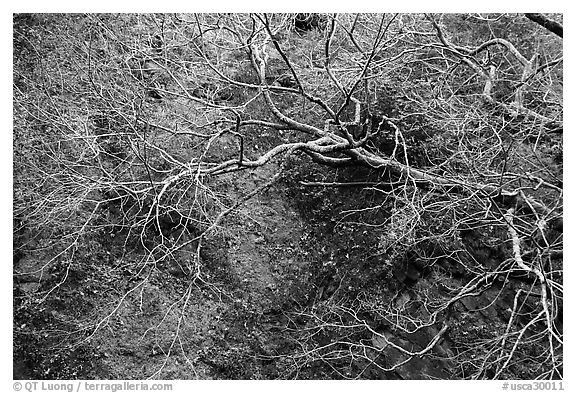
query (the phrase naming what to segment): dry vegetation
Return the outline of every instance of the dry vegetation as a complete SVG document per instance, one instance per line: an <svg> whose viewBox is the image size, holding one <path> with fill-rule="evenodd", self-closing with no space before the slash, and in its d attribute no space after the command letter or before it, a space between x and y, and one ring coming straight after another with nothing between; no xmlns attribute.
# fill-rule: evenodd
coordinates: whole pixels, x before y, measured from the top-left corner
<svg viewBox="0 0 576 393"><path fill-rule="evenodd" d="M118 15L44 15L14 15L14 371L16 378L159 378L534 379L561 379L563 372L562 162L563 102L561 15L276 14Z"/></svg>

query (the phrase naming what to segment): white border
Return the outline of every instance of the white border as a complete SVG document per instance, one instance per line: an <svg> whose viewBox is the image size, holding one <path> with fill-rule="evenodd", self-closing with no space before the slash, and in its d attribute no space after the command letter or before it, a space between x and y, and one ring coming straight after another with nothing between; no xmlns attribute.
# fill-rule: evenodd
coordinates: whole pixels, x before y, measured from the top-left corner
<svg viewBox="0 0 576 393"><path fill-rule="evenodd" d="M401 1L387 2L383 0L367 2L350 1L346 2L299 0L292 0L274 4L269 1L234 1L230 0L214 2L193 0L183 1L158 1L154 2L98 0L88 4L77 1L60 1L32 1L4 3L0 7L9 9L1 14L2 44L1 49L4 54L2 89L6 97L2 105L5 128L0 134L0 160L2 192L2 207L0 211L2 247L5 258L1 264L0 285L4 301L0 302L0 315L4 316L0 329L2 362L1 379L5 391L13 391L12 380L12 223L12 141L11 137L12 121L12 71L12 66L7 64L12 61L12 13L17 12L243 12L256 11L279 12L500 12L556 12L564 14L565 43L564 51L564 93L565 104L564 148L565 178L564 227L565 245L564 256L566 309L564 314L565 346L565 391L575 391L573 362L574 342L570 326L574 326L570 304L574 297L574 247L572 222L575 216L573 175L576 171L576 155L574 119L574 109L576 105L573 92L576 87L574 73L574 27L576 22L568 1L516 1L488 0L480 2L428 1ZM357 390L383 392L387 391L460 392L501 392L502 382L494 381L330 381L261 381L257 382L235 381L165 381L174 383L174 391L242 390L260 392L281 392L329 390L335 392Z"/></svg>

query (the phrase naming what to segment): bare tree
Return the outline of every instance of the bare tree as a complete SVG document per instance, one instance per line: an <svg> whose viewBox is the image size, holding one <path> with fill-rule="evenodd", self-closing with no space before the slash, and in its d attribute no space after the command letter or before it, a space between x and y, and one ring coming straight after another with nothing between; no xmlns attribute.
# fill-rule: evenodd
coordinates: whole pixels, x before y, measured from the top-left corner
<svg viewBox="0 0 576 393"><path fill-rule="evenodd" d="M220 297L224 294L205 272L202 248L225 231L227 218L244 203L282 180L288 162L297 155L327 168L366 167L378 174L377 181L301 181L303 188L364 187L379 195L379 201L345 213L380 240L375 260L403 282L391 297L361 293L353 298L340 286L288 314L290 322L284 332L297 346L294 352L269 356L286 364L286 376L296 377L307 366L324 363L341 378L364 378L379 372L412 376L409 365L424 359L436 359L440 371L425 366L419 377L476 378L557 378L562 376L562 167L551 159L562 155L562 44L530 30L524 35L499 36L496 27L525 23L519 16L363 14L302 15L282 14L192 15L128 15L127 21L147 29L121 27L122 17L95 15L79 17L83 33L65 34L65 23L55 34L70 56L37 69L33 86L29 74L19 63L14 66L15 178L14 214L21 228L35 234L44 248L55 250L38 271L47 271L57 263L73 271L79 253L89 252L89 240L104 236L124 250L121 263L134 274L135 282L118 296L112 306L85 320L74 334L74 346L90 341L109 322L126 298L137 293L161 264L172 263L186 283L179 301L165 307L165 315L176 313L177 326L163 364L181 344L180 329L187 323L185 311L196 288L207 288ZM233 193L229 184L244 172L262 167L274 168L265 181ZM34 293L35 302L44 303L68 277L66 273L56 286ZM561 27L547 18L526 16L562 37ZM373 222L362 217L366 210L386 213L385 222ZM484 249L500 251L482 261L471 249L481 244ZM465 35L464 25L486 29L486 33ZM469 315L487 324L473 327Z"/></svg>

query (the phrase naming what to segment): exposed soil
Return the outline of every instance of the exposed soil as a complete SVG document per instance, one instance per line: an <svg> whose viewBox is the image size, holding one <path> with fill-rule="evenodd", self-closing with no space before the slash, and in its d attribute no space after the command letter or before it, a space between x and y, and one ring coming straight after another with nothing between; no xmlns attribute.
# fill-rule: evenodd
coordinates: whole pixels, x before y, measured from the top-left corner
<svg viewBox="0 0 576 393"><path fill-rule="evenodd" d="M60 228L39 230L27 227L23 217L15 217L13 306L14 312L14 379L331 379L354 378L381 379L434 379L467 378L477 371L483 344L505 335L517 291L531 292L536 280L520 271L500 278L452 304L442 316L450 327L426 357L417 356L392 372L381 369L402 362L404 355L391 343L415 352L424 350L443 327L440 320L415 330L418 321L427 321L432 310L485 271L493 271L512 256L505 229L461 227L440 217L407 218L408 207L387 197L394 175L358 167L330 168L317 165L298 153L283 163L272 162L257 169L233 172L206 180L228 207L271 179L282 168L280 179L232 211L202 242L198 275L193 262L200 230L167 213L136 236L127 221L129 207L114 196L98 210L93 232L75 238L64 232L76 233L78 222L86 222L84 205ZM419 114L400 121L409 147L406 152L398 150L393 131L385 130L365 148L401 159L404 153L417 168L431 165L429 152L445 143L432 138L436 127ZM97 140L103 152L99 164L108 171L126 158L129 144L117 130L124 126L103 115L88 119L99 137L111 131L115 136ZM297 140L293 131L263 131L248 127L244 129L244 158L255 158L278 144ZM227 91L207 82L192 92L194 97L243 104L257 115L263 108L262 98L246 103L249 91L238 87ZM374 125L386 117L417 111L402 105L396 91L383 85L377 92L384 97L374 108ZM226 132L205 153L206 163L222 162L238 156L238 137ZM167 121L164 105L172 105L177 115L187 111L187 101L179 97L170 102L151 89L146 90L151 117ZM171 135L158 134L163 146L182 143L175 157L185 163L194 160L193 138L175 142ZM294 25L301 35L317 29L327 21L299 13ZM35 61L24 61L35 49L23 38L14 42L22 59L21 67L35 73ZM41 17L15 17L15 28L29 35ZM271 83L292 88L296 86L287 71L274 68ZM296 98L289 96L277 103L282 110L303 111L297 115L307 121L305 106L295 107ZM158 157L160 170L148 176L157 182L175 168ZM535 312L528 298L516 323L527 323ZM15 154L27 154L25 135L15 138ZM420 188L413 187L414 200L442 204L444 196L418 199ZM239 67L230 74L240 81L256 77ZM533 375L521 365L506 379ZM545 159L561 162L561 153L551 147ZM362 343L371 345L361 356L349 355ZM464 353L471 364L459 364L449 360ZM49 134L47 125L29 125L34 132ZM14 83L25 90L26 79L18 76ZM390 323L389 315L397 315L397 324ZM50 48L52 37L40 42ZM162 259L149 258L165 250ZM345 117L353 117L351 105ZM188 241L187 246L169 248Z"/></svg>
<svg viewBox="0 0 576 393"><path fill-rule="evenodd" d="M15 348L15 378L59 378L142 379L152 376L165 379L252 379L285 377L286 363L280 355L289 353L295 348L289 327L305 326L306 320L293 320L291 313L339 299L352 299L361 294L401 307L408 307L414 299L412 294L422 290L433 292L439 288L431 283L437 278L423 267L410 263L388 266L378 247L379 238L358 223L357 217L341 214L359 207L366 197L377 203L377 194L359 187L313 189L299 184L307 175L300 173L297 159L281 181L244 204L226 220L226 230L208 239L202 251L202 260L209 285L191 284L177 260L139 271L121 259L129 260L129 254L121 254L120 243L101 241L110 248L92 256L90 267L51 265L50 269L42 269L48 254L42 251L26 253L15 263L15 271L20 274L15 287L15 318L25 322L15 332L18 344ZM499 329L506 323L506 310L514 302L509 288L503 296L495 288L475 298L465 298L455 309L461 316L480 308L466 323ZM449 378L453 364L417 359L390 374L366 371L366 378ZM272 165L228 179L230 196L237 197L237 184L249 191L265 181L279 169ZM415 334L386 333L392 342L408 347L423 349L438 330L432 327ZM29 310L28 299L34 292L51 289L65 277L65 281L53 291L58 295L43 303L36 314L18 315L18 308ZM444 272L444 285L458 286L467 275L456 266L438 263ZM300 371L299 378L326 378L339 377L321 364ZM336 176L372 181L376 175L364 170L350 169ZM441 357L453 350L449 336L434 349ZM383 209L369 213L371 221L384 220L389 213ZM384 351L391 364L401 357L397 350L389 348ZM501 255L483 255L485 248L478 247L476 255L488 263ZM34 330L37 335L22 340L35 322L43 327ZM487 306L498 294L497 308ZM122 293L129 294L119 303ZM188 304L181 313L183 301Z"/></svg>

